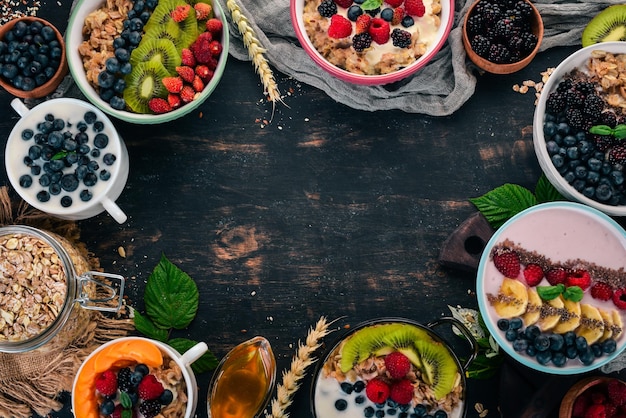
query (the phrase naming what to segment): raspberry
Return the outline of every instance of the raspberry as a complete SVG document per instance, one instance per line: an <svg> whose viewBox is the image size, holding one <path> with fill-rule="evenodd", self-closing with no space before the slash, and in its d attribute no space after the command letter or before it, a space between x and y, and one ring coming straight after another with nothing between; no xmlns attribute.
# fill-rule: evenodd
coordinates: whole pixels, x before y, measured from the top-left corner
<svg viewBox="0 0 626 418"><path fill-rule="evenodd" d="M208 31L215 37L219 36L221 33L223 29L223 25L221 21L217 18L212 18L208 20L207 21L205 25L207 30Z"/></svg>
<svg viewBox="0 0 626 418"><path fill-rule="evenodd" d="M155 98L153 98L148 102L148 106L151 111L156 114L160 114L170 112L172 109L167 100L159 97Z"/></svg>
<svg viewBox="0 0 626 418"><path fill-rule="evenodd" d="M598 391L593 391L591 394L591 402L594 404L605 404L607 399L605 394L604 393L597 390Z"/></svg>
<svg viewBox="0 0 626 418"><path fill-rule="evenodd" d="M139 384L138 389L138 394L141 399L146 400L150 400L158 398L163 392L164 388L162 384L158 381L154 375L150 374L143 378Z"/></svg>
<svg viewBox="0 0 626 418"><path fill-rule="evenodd" d="M124 410L122 404L117 404L113 412L110 416L110 418L120 418L122 417L122 413Z"/></svg>
<svg viewBox="0 0 626 418"><path fill-rule="evenodd" d="M606 301L611 299L613 295L613 291L610 285L604 282L597 282L593 284L590 290L591 296L596 299Z"/></svg>
<svg viewBox="0 0 626 418"><path fill-rule="evenodd" d="M400 48L408 48L411 44L411 34L407 31L402 30L398 28L396 28L392 31L391 36L393 45Z"/></svg>
<svg viewBox="0 0 626 418"><path fill-rule="evenodd" d="M589 288L591 284L591 278L589 274L586 270L574 270L568 274L565 282L566 286L576 286L580 287L583 291Z"/></svg>
<svg viewBox="0 0 626 418"><path fill-rule="evenodd" d="M182 65L191 67L195 67L196 65L196 60L194 56L192 51L188 48L183 48L181 51L181 61ZM200 3L203 4L205 3Z"/></svg>
<svg viewBox="0 0 626 418"><path fill-rule="evenodd" d="M191 11L191 6L187 4L183 5L176 6L176 8L171 12L171 16L174 21L179 23L185 20L189 15L190 9Z"/></svg>
<svg viewBox="0 0 626 418"><path fill-rule="evenodd" d="M626 384L617 380L610 380L607 386L608 395L614 404L618 406L622 405L626 405Z"/></svg>
<svg viewBox="0 0 626 418"><path fill-rule="evenodd" d="M399 404L404 405L410 403L413 398L414 388L412 383L407 379L403 379L393 383L390 390L390 398Z"/></svg>
<svg viewBox="0 0 626 418"><path fill-rule="evenodd" d="M384 403L388 398L390 393L390 389L389 385L379 378L376 378L369 381L366 386L366 396L373 402L379 404Z"/></svg>
<svg viewBox="0 0 626 418"><path fill-rule="evenodd" d="M194 7L196 15L196 19L199 20L204 20L208 18L211 14L212 12L212 6L206 3L198 2L192 7Z"/></svg>
<svg viewBox="0 0 626 418"><path fill-rule="evenodd" d="M395 351L385 356L384 361L386 369L389 373L391 377L395 379L399 379L405 377L410 370L411 364L409 360L405 355L400 352Z"/></svg>
<svg viewBox="0 0 626 418"><path fill-rule="evenodd" d="M379 44L385 44L389 40L390 34L390 28L388 22L381 18L373 18L370 24L369 33L373 41Z"/></svg>
<svg viewBox="0 0 626 418"><path fill-rule="evenodd" d="M165 77L161 80L163 84L169 93L180 93L183 87L183 81L181 77Z"/></svg>
<svg viewBox="0 0 626 418"><path fill-rule="evenodd" d="M550 284L554 286L558 284L565 283L567 276L567 272L564 268L560 267L555 267L550 269L546 273L546 278Z"/></svg>
<svg viewBox="0 0 626 418"><path fill-rule="evenodd" d="M585 412L584 418L606 418L606 409L604 405L600 404L592 404Z"/></svg>
<svg viewBox="0 0 626 418"><path fill-rule="evenodd" d="M335 3L339 6L345 8L347 8L351 6L353 2L352 0L334 0Z"/></svg>
<svg viewBox="0 0 626 418"><path fill-rule="evenodd" d="M356 23L355 21L356 26L355 30L356 34L367 33L369 29L369 28L372 18L370 15L366 14L362 14L357 18ZM371 37L370 40L371 42Z"/></svg>
<svg viewBox="0 0 626 418"><path fill-rule="evenodd" d="M118 387L116 374L111 370L107 370L99 375L96 381L96 388L98 392L105 396L110 396L114 395L117 391Z"/></svg>
<svg viewBox="0 0 626 418"><path fill-rule="evenodd" d="M538 285L544 277L544 273L542 268L537 264L533 263L529 263L524 269L523 274L527 284L532 287Z"/></svg>
<svg viewBox="0 0 626 418"><path fill-rule="evenodd" d="M336 14L331 17L331 21L330 25L328 29L328 36L332 38L338 39L347 37L351 34L352 30L352 25L350 21L346 18L340 15Z"/></svg>
<svg viewBox="0 0 626 418"><path fill-rule="evenodd" d="M386 3L390 6L394 8L396 8L400 6L404 1L405 0L386 0Z"/></svg>
<svg viewBox="0 0 626 418"><path fill-rule="evenodd" d="M626 289L617 289L613 294L612 300L613 300L614 305L620 309L626 309Z"/></svg>
<svg viewBox="0 0 626 418"><path fill-rule="evenodd" d="M493 261L495 266L497 270L505 276L509 278L517 278L520 272L520 262L519 257L517 253L507 248L494 248L492 255Z"/></svg>
<svg viewBox="0 0 626 418"><path fill-rule="evenodd" d="M422 0L405 0L404 6L407 14L413 16L422 17L425 13L425 7Z"/></svg>

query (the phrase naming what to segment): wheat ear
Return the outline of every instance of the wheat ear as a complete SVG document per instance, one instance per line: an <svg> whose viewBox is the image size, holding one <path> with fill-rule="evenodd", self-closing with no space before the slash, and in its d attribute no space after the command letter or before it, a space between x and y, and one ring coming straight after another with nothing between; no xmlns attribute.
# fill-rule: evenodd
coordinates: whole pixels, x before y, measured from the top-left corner
<svg viewBox="0 0 626 418"><path fill-rule="evenodd" d="M282 375L282 382L277 388L276 396L271 403L271 413L266 413L264 418L287 418L290 416L285 410L291 405L293 396L300 386L300 380L305 377L307 368L314 363L317 359L313 357L314 352L322 345L321 339L331 332L328 328L331 323L327 322L326 318L322 316L318 321L314 327L310 328L308 334L304 343L300 342L293 358L289 369L284 371Z"/></svg>
<svg viewBox="0 0 626 418"><path fill-rule="evenodd" d="M237 26L239 32L243 38L243 42L254 65L256 71L259 75L269 100L273 103L274 109L276 102L284 103L282 99L272 71L264 55L267 50L262 46L248 20L243 14L235 0L227 0L226 4L230 12L232 20Z"/></svg>

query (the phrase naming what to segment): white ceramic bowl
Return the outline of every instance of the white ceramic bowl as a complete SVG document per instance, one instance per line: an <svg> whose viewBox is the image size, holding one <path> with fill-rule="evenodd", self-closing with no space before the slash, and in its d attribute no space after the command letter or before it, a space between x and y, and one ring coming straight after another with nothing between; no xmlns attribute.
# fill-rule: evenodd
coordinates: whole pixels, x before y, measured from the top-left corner
<svg viewBox="0 0 626 418"><path fill-rule="evenodd" d="M448 0L441 0L440 26L429 41L426 52L419 58L411 64L399 70L387 74L377 75L365 75L353 73L338 67L328 61L315 47L307 34L304 22L303 15L305 0L290 0L290 8L292 24L301 46L316 64L332 75L346 82L363 85L383 85L398 81L410 76L425 66L437 53L445 43L454 21L454 1ZM429 0L425 0L425 4L429 5ZM416 21L416 27L420 23Z"/></svg>
<svg viewBox="0 0 626 418"><path fill-rule="evenodd" d="M128 348L128 344L137 341L154 345L165 355L174 360L180 369L187 389L187 399L184 418L191 418L195 414L198 398L198 387L194 372L190 365L203 355L209 349L204 341L195 345L182 355L167 344L158 341L140 337L123 337L109 342L102 345L92 352L84 361L78 370L72 388L72 408L76 418L85 418L94 415L89 412L92 407L97 407L95 383L92 378L95 378L105 371L111 369L116 371L125 366L134 367L139 361L141 353L140 347ZM116 364L116 352L119 348L120 352L119 358ZM121 351L126 356L122 359Z"/></svg>
<svg viewBox="0 0 626 418"><path fill-rule="evenodd" d="M88 82L78 49L83 40L82 30L84 21L87 15L101 6L104 1L79 0L73 7L65 37L67 60L70 72L81 91L90 102L109 115L128 122L139 124L158 124L174 120L191 112L197 108L210 96L217 86L224 72L229 50L229 34L227 21L218 1L213 0L213 9L215 14L222 22L223 26L221 44L223 49L212 78L202 91L193 101L167 113L159 114L140 114L124 110L117 110L111 107L108 103L101 99L96 91Z"/></svg>
<svg viewBox="0 0 626 418"><path fill-rule="evenodd" d="M552 162L546 146L546 141L543 128L546 109L546 102L549 94L554 91L565 75L575 69L584 69L593 50L601 50L616 53L626 54L626 42L607 42L580 49L569 56L558 65L545 84L535 110L533 125L533 140L535 152L539 163L543 171L550 182L564 197L590 206L614 216L626 216L626 205L609 205L587 197L570 185L559 172Z"/></svg>
<svg viewBox="0 0 626 418"><path fill-rule="evenodd" d="M110 119L101 111L86 101L70 98L59 98L49 100L29 109L17 98L11 104L21 117L12 130L6 143L5 162L8 177L13 187L28 204L42 211L63 219L77 220L89 218L106 211L119 223L124 223L128 216L114 203L125 187L129 171L129 159L126 147ZM107 170L110 175L108 181L99 177L94 186L88 187L81 181L75 191L62 190L57 194L50 193L48 202L37 198L39 192L51 190L49 186L40 185L41 179L46 171L45 166L51 162L38 157L33 163L41 170L39 175L33 174L31 167L25 163L25 158L29 156L30 147L39 147L34 137L26 142L21 135L26 130L31 129L35 135L40 132L36 127L50 114L66 123L63 132L72 132L74 139L79 132L78 123L84 120L84 115L88 112L94 112L97 121L104 123L102 132L108 136L108 144L101 149L99 156L92 156L91 152L87 154L92 162L96 162L98 167L93 173L98 177L101 170ZM94 144L96 133L91 124L86 131L89 138L88 146L93 150L98 149ZM61 170L65 176L74 173L79 164L74 162L70 167L66 166ZM24 188L20 180L25 175L31 177L32 185ZM88 189L92 195L91 200L83 201L80 197L80 193ZM111 165L104 162L105 156L110 153L116 157ZM72 197L71 206L62 206L62 198ZM56 155L60 156L61 152L57 152L52 160L56 159Z"/></svg>
<svg viewBox="0 0 626 418"><path fill-rule="evenodd" d="M616 358L626 347L626 333L622 333L617 341L617 347L614 352L597 358L590 365L585 365L577 358L566 362L564 366L556 366L552 362L542 365L534 358L514 350L511 342L507 341L504 331L499 329L497 323L500 318L488 299L487 294L497 294L504 277L495 267L491 255L493 248L503 244L507 239L528 252L534 252L552 261L552 265L564 264L568 261L580 260L610 269L618 270L626 268L626 232L615 221L605 214L588 206L572 202L555 202L534 206L514 216L496 231L485 247L480 260L477 276L477 293L479 308L489 331L503 350L513 358L525 366L542 372L565 375L582 373L598 368ZM591 297L590 291L586 289L582 302L597 307L601 307L607 311L616 311L624 323L626 323L626 310L620 310L610 301L603 302ZM517 279L527 286L522 272ZM545 277L539 285L544 286L549 285ZM592 280L598 279L592 276Z"/></svg>

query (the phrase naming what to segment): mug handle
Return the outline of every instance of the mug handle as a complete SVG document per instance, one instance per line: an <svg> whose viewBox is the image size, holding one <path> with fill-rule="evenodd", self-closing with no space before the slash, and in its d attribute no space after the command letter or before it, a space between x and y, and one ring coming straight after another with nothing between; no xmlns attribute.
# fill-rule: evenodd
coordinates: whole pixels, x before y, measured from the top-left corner
<svg viewBox="0 0 626 418"><path fill-rule="evenodd" d="M208 345L204 342L200 342L186 351L181 357L181 362L186 365L190 365L201 357L204 353L208 351Z"/></svg>
<svg viewBox="0 0 626 418"><path fill-rule="evenodd" d="M105 210L120 224L125 223L127 219L127 215L120 209L118 205L109 198L105 197L101 203Z"/></svg>
<svg viewBox="0 0 626 418"><path fill-rule="evenodd" d="M463 366L463 368L466 372L469 366L478 354L479 348L478 344L475 339L467 328L460 321L455 318L451 317L443 317L428 324L428 328L434 328L443 324L450 323L455 328L459 330L465 337L467 342L470 347L471 353Z"/></svg>
<svg viewBox="0 0 626 418"><path fill-rule="evenodd" d="M16 98L12 100L10 104L13 109L21 116L19 117L24 117L29 111L28 107L20 100Z"/></svg>
<svg viewBox="0 0 626 418"><path fill-rule="evenodd" d="M121 308L123 301L125 278L121 275L99 272L90 271L77 278L78 286L78 295L76 300L82 307L86 309L110 312L117 312ZM86 287L90 283L105 289L109 296L101 298L91 298L88 293ZM108 278L117 283L117 287L104 283L98 280L94 279L94 275ZM117 299L117 303L115 307L105 303Z"/></svg>

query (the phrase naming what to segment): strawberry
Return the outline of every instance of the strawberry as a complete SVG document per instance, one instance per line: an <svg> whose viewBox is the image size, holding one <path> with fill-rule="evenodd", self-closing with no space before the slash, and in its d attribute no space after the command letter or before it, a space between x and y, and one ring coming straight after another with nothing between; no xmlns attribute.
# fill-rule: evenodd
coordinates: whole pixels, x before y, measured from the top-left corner
<svg viewBox="0 0 626 418"><path fill-rule="evenodd" d="M607 417L606 413L606 409L604 405L600 404L593 404L589 406L585 412L584 418L605 418Z"/></svg>
<svg viewBox="0 0 626 418"><path fill-rule="evenodd" d="M95 384L96 388L98 392L105 396L110 396L114 395L117 391L118 387L116 374L111 370L107 370L100 374L97 378Z"/></svg>
<svg viewBox="0 0 626 418"><path fill-rule="evenodd" d="M184 81L188 83L192 83L195 76L195 72L193 68L186 66L178 66L177 68L176 66L176 71Z"/></svg>
<svg viewBox="0 0 626 418"><path fill-rule="evenodd" d="M551 285L555 285L563 283L564 284L567 278L568 272L564 268L560 267L553 267L546 272L546 278Z"/></svg>
<svg viewBox="0 0 626 418"><path fill-rule="evenodd" d="M391 387L389 396L391 399L399 404L404 405L409 404L413 398L414 391L414 387L412 383L407 379L403 379L394 382Z"/></svg>
<svg viewBox="0 0 626 418"><path fill-rule="evenodd" d="M330 25L328 29L328 36L332 38L338 39L348 37L352 32L352 25L350 21L346 18L338 14L336 14L331 17L331 21Z"/></svg>
<svg viewBox="0 0 626 418"><path fill-rule="evenodd" d="M622 310L626 309L626 289L619 289L613 292L612 300L615 306Z"/></svg>
<svg viewBox="0 0 626 418"><path fill-rule="evenodd" d="M374 378L368 382L365 389L367 398L373 402L379 404L384 403L389 396L390 392L390 388L388 384L380 378Z"/></svg>
<svg viewBox="0 0 626 418"><path fill-rule="evenodd" d="M578 269L580 270L575 270L568 273L565 283L566 286L576 286L580 287L583 291L589 288L591 284L591 278L589 274L586 270Z"/></svg>
<svg viewBox="0 0 626 418"><path fill-rule="evenodd" d="M391 22L393 26L394 25L399 25L404 17L405 16L405 12L403 7L396 7L394 10L394 14Z"/></svg>
<svg viewBox="0 0 626 418"><path fill-rule="evenodd" d="M205 20L210 17L210 16L212 12L212 6L206 3L198 2L194 4L194 8L196 15L196 19L199 20Z"/></svg>
<svg viewBox="0 0 626 418"><path fill-rule="evenodd" d="M523 274L527 284L532 287L538 285L544 277L544 273L542 268L537 264L533 263L529 263L524 269Z"/></svg>
<svg viewBox="0 0 626 418"><path fill-rule="evenodd" d="M394 8L396 8L400 6L405 1L403 0L386 0L386 3L390 6Z"/></svg>
<svg viewBox="0 0 626 418"><path fill-rule="evenodd" d="M626 405L626 384L620 381L616 380L610 380L607 386L608 395L615 405Z"/></svg>
<svg viewBox="0 0 626 418"><path fill-rule="evenodd" d="M197 76L199 76L204 83L208 83L211 79L213 76L213 71L209 69L206 65L199 65L195 67L195 72Z"/></svg>
<svg viewBox="0 0 626 418"><path fill-rule="evenodd" d="M163 84L169 93L178 93L182 90L183 84L183 80L181 77L175 76L177 77L165 77L161 80Z"/></svg>
<svg viewBox="0 0 626 418"><path fill-rule="evenodd" d="M217 18L210 18L212 19L207 20L205 25L208 32L215 36L216 37L220 35L223 29L223 25L221 21Z"/></svg>
<svg viewBox="0 0 626 418"><path fill-rule="evenodd" d="M200 77L201 76L196 75L192 83L192 86L195 92L201 92L204 88L205 87L204 83Z"/></svg>
<svg viewBox="0 0 626 418"><path fill-rule="evenodd" d="M167 100L160 98L156 97L158 98L152 98L148 103L148 105L150 109L153 113L158 114L166 113L172 110L172 109Z"/></svg>
<svg viewBox="0 0 626 418"><path fill-rule="evenodd" d="M172 18L174 21L179 23L185 20L189 15L190 9L191 11L191 6L187 4L183 5L176 6L176 8L170 13Z"/></svg>
<svg viewBox="0 0 626 418"><path fill-rule="evenodd" d="M422 0L405 0L404 6L405 10L408 15L420 17L424 16L425 12L425 7Z"/></svg>
<svg viewBox="0 0 626 418"><path fill-rule="evenodd" d="M613 293L611 286L604 282L596 282L591 286L590 293L593 298L600 300L606 301L612 299Z"/></svg>
<svg viewBox="0 0 626 418"><path fill-rule="evenodd" d="M405 377L410 370L411 366L410 360L402 353L397 351L395 351L385 356L384 361L386 369L390 376L395 379L399 379Z"/></svg>
<svg viewBox="0 0 626 418"><path fill-rule="evenodd" d="M196 65L196 60L194 56L192 51L188 48L183 48L181 51L181 62L183 66L195 67ZM198 4L202 4L204 3L200 3Z"/></svg>
<svg viewBox="0 0 626 418"><path fill-rule="evenodd" d="M137 392L141 400L149 400L158 398L162 394L164 390L162 383L158 381L154 375L150 374L142 379L137 389Z"/></svg>
<svg viewBox="0 0 626 418"><path fill-rule="evenodd" d="M369 29L369 33L373 41L379 44L385 44L389 40L390 34L390 27L388 22L381 18L373 18L370 25Z"/></svg>
<svg viewBox="0 0 626 418"><path fill-rule="evenodd" d="M355 33L357 34L364 33L368 32L369 28L372 18L370 15L365 13L357 17L355 24L356 24Z"/></svg>
<svg viewBox="0 0 626 418"><path fill-rule="evenodd" d="M209 45L209 49L211 53L214 57L219 57L222 51L222 46L220 42L216 40L213 40Z"/></svg>
<svg viewBox="0 0 626 418"><path fill-rule="evenodd" d="M185 85L181 91L180 93L180 97L183 103L188 103L194 100L196 92L194 91L193 87L189 85Z"/></svg>
<svg viewBox="0 0 626 418"><path fill-rule="evenodd" d="M495 266L497 270L505 276L509 278L517 278L520 272L520 264L519 255L514 251L508 248L494 248L492 254L492 258Z"/></svg>
<svg viewBox="0 0 626 418"><path fill-rule="evenodd" d="M182 101L179 95L170 93L169 95L168 93L167 101L171 108L174 109L178 108L182 105Z"/></svg>
<svg viewBox="0 0 626 418"><path fill-rule="evenodd" d="M354 0L334 0L335 3L339 6L344 8L348 8L352 5L353 1Z"/></svg>

